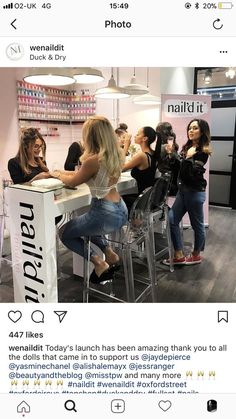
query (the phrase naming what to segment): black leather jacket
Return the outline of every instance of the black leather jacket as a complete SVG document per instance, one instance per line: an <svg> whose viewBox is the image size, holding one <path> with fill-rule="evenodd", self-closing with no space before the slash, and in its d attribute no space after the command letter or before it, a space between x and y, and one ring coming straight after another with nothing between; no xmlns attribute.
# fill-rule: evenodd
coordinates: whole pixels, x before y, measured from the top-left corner
<svg viewBox="0 0 236 419"><path fill-rule="evenodd" d="M179 187L185 186L188 188L198 191L205 191L207 183L204 177L205 170L204 166L208 159L208 154L203 152L198 151L190 158L186 158L182 157L180 161L180 166L178 179L178 183Z"/></svg>

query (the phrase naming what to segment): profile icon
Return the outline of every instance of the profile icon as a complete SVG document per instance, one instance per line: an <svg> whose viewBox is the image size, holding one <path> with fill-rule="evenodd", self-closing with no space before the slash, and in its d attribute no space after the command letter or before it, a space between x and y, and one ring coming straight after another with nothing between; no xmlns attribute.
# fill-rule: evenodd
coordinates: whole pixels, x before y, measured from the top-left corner
<svg viewBox="0 0 236 419"><path fill-rule="evenodd" d="M215 400L208 400L207 403L207 411L209 412L213 412L217 411L217 401Z"/></svg>

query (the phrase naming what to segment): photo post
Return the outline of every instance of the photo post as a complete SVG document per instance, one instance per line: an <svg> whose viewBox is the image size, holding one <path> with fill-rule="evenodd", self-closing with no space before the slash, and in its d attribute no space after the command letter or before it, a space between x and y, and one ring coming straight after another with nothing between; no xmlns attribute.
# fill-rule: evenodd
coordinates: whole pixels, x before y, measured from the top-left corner
<svg viewBox="0 0 236 419"><path fill-rule="evenodd" d="M172 418L207 418L210 412L220 419L234 419L235 388L234 379L236 300L235 262L236 226L236 93L235 2L176 2L172 4L151 0L144 4L133 1L110 3L104 0L97 2L76 2L72 0L66 4L55 2L1 3L0 28L0 302L2 320L0 397L5 418L24 417L39 419L46 411L62 419L78 415L83 418L96 414L109 419L117 414L129 418L168 416Z"/></svg>

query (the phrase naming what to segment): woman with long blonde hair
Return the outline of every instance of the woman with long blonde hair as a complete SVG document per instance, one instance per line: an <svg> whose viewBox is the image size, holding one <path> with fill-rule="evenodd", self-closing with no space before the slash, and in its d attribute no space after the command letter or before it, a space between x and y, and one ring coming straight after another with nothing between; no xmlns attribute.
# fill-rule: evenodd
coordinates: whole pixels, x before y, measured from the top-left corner
<svg viewBox="0 0 236 419"><path fill-rule="evenodd" d="M84 251L84 236L91 236L91 242L97 245L105 255L105 261L92 249L89 256L90 260L94 265L94 270L90 277L91 282L98 283L111 279L115 268L119 261L118 255L110 248L104 234L110 233L119 229L127 222L127 209L117 190L117 184L122 170L123 162L123 154L118 144L116 135L108 119L102 116L95 116L90 118L84 123L82 132L83 140L84 152L80 159L82 164L77 172L70 173L63 171L55 171L51 173L52 176L60 179L65 185L73 187L85 183L89 186L92 197L91 205L88 212L75 218L62 227L60 236L62 241L69 249L85 258L89 257Z"/></svg>

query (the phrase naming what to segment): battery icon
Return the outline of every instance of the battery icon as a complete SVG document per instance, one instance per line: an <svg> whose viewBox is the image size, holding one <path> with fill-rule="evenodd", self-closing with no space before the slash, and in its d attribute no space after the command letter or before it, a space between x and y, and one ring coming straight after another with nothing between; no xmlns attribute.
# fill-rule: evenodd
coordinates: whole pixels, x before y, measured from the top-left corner
<svg viewBox="0 0 236 419"><path fill-rule="evenodd" d="M218 5L218 9L231 9L233 6L232 2L219 2Z"/></svg>

